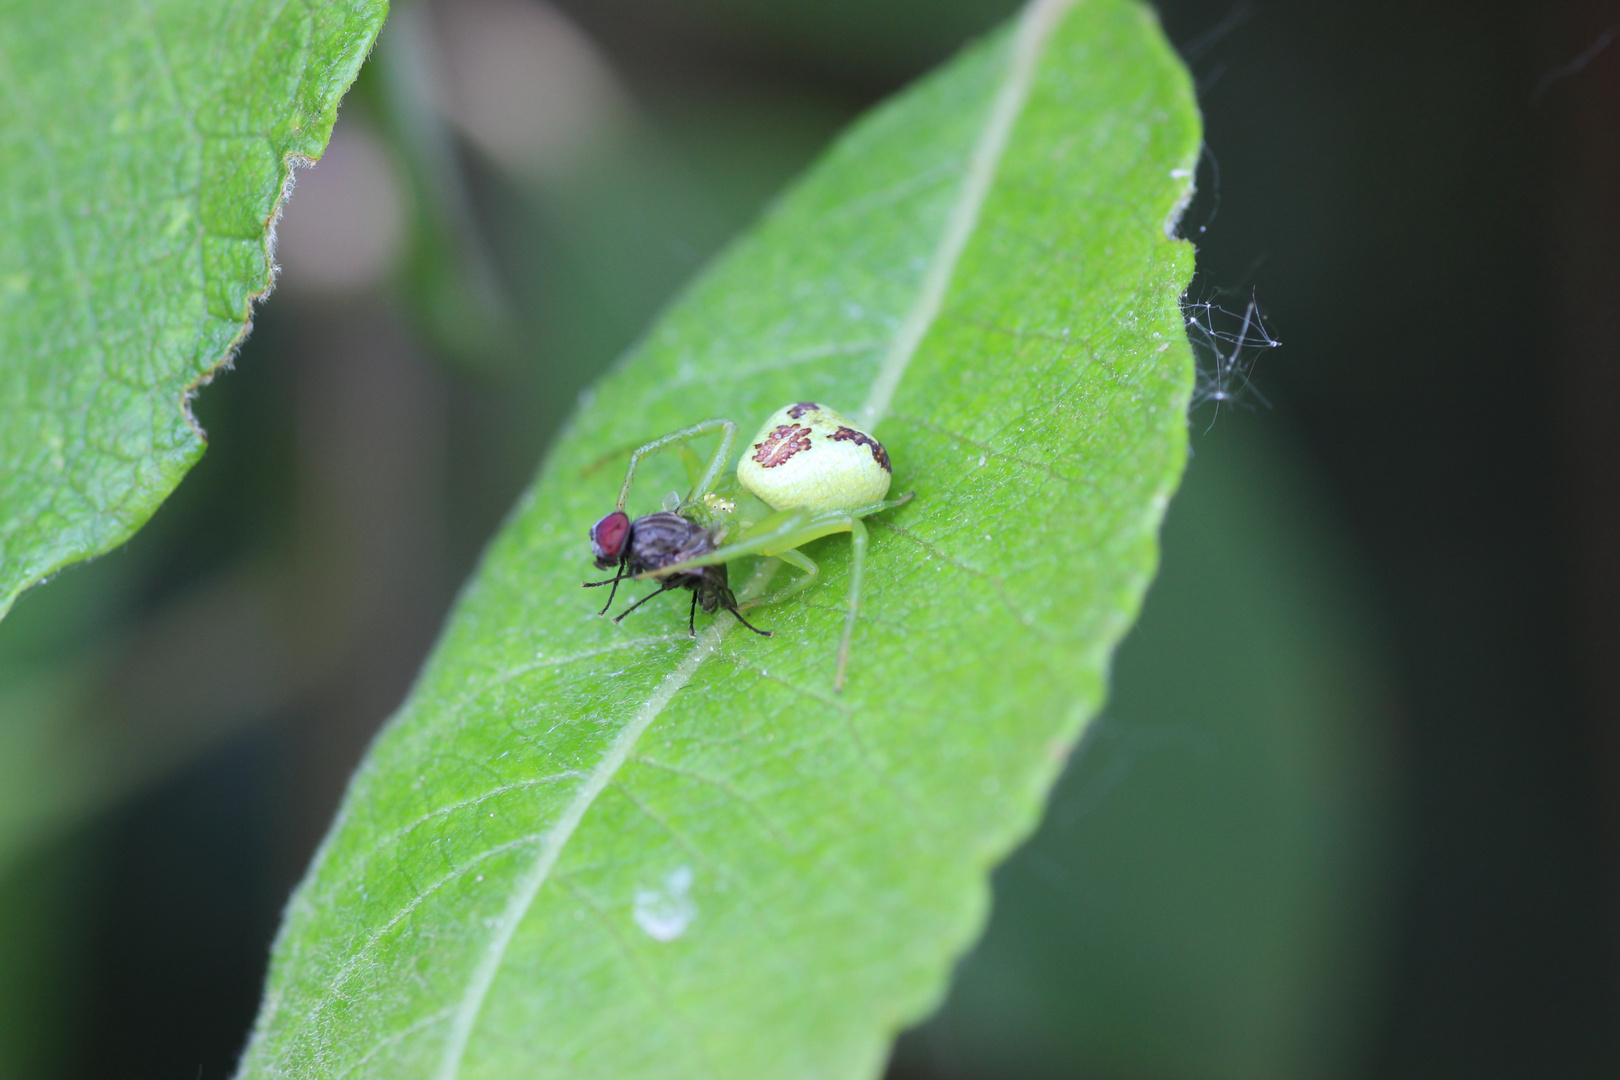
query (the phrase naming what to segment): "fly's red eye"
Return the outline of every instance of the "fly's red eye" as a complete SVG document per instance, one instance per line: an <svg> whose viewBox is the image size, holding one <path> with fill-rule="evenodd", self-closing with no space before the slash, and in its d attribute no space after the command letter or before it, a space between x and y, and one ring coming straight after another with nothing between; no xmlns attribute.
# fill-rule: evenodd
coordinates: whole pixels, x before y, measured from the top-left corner
<svg viewBox="0 0 1620 1080"><path fill-rule="evenodd" d="M630 529L630 520L627 514L622 511L615 511L605 516L593 525L590 531L593 556L599 561L616 562L621 558Z"/></svg>

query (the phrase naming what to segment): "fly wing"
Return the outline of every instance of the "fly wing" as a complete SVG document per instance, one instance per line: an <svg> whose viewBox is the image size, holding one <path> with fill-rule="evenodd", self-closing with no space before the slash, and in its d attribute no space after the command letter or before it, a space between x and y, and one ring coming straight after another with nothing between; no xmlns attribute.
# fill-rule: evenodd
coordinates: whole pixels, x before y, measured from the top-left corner
<svg viewBox="0 0 1620 1080"><path fill-rule="evenodd" d="M642 567L653 570L707 554L714 550L714 544L708 529L673 513L660 512L638 519L634 525L633 556Z"/></svg>
<svg viewBox="0 0 1620 1080"><path fill-rule="evenodd" d="M671 562L680 562L700 557L714 551L715 545L710 535L705 529L700 536L695 538L683 548Z"/></svg>

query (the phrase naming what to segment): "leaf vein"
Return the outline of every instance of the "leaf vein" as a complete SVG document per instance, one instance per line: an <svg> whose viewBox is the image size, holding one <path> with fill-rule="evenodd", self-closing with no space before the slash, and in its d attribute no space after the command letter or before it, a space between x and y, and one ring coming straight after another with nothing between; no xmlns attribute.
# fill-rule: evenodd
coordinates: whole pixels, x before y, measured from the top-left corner
<svg viewBox="0 0 1620 1080"><path fill-rule="evenodd" d="M918 428L951 440L971 446L989 456L1003 459L1025 468L1043 473L1054 479L1067 484L1091 484L1089 478L1065 474L1048 464L1027 459L952 429L931 424L918 418L898 414L891 417L894 421Z"/></svg>
<svg viewBox="0 0 1620 1080"><path fill-rule="evenodd" d="M737 789L727 781L642 755L636 755L633 759L635 763L647 766L713 787L740 803L754 815L773 840L789 850L797 850L787 837L765 812L756 800Z"/></svg>
<svg viewBox="0 0 1620 1080"><path fill-rule="evenodd" d="M701 1066L698 1075L717 1076L720 1072L693 1034L691 1023L680 1015L642 959L624 938L605 910L576 883L561 877L558 882L595 916L636 975L635 982L641 986L648 998L686 1045Z"/></svg>
<svg viewBox="0 0 1620 1080"><path fill-rule="evenodd" d="M516 930L590 806L627 759L640 736L687 683L704 660L717 649L719 641L734 620L722 619L708 627L681 663L665 677L620 732L554 826L543 834L541 849L529 871L520 879L461 999L436 1074L439 1080L456 1080L473 1028Z"/></svg>
<svg viewBox="0 0 1620 1080"><path fill-rule="evenodd" d="M398 1044L413 1035L449 1018L453 1013L453 1008L447 1007L414 1021L398 1031L377 1040L361 1055L333 1076L332 1080L342 1080L353 1073L373 1057L390 1046Z"/></svg>
<svg viewBox="0 0 1620 1080"><path fill-rule="evenodd" d="M1025 627L1047 636L1048 632L1029 615L1020 610L1006 590L1005 583L997 576L956 559L935 544L920 537L900 525L888 521L874 520L872 524L892 531L910 541L946 564L989 583L1007 610Z"/></svg>
<svg viewBox="0 0 1620 1080"><path fill-rule="evenodd" d="M567 770L562 772L501 785L424 813L412 821L393 830L376 839L352 869L327 884L329 888L339 889L348 883L363 876L376 856L388 848L398 843L422 826L460 810L477 806L491 799L513 791L548 785L569 779L584 779L584 774L576 770Z"/></svg>
<svg viewBox="0 0 1620 1080"><path fill-rule="evenodd" d="M864 427L873 429L886 417L894 395L925 334L937 318L958 263L977 224L1014 125L1028 99L1041 51L1064 12L1078 0L1034 0L1020 21L1008 67L1008 73L993 102L986 123L971 154L959 194L949 214L916 299L899 327L859 414Z"/></svg>
<svg viewBox="0 0 1620 1080"><path fill-rule="evenodd" d="M360 966L371 959L379 942L395 927L405 920L426 900L440 889L489 859L546 837L546 832L535 832L523 835L475 854L464 863L415 891L409 900L404 904L384 923L368 934L351 959L338 969L331 981L334 991L348 982ZM325 1001L335 1002L338 997L335 993Z"/></svg>

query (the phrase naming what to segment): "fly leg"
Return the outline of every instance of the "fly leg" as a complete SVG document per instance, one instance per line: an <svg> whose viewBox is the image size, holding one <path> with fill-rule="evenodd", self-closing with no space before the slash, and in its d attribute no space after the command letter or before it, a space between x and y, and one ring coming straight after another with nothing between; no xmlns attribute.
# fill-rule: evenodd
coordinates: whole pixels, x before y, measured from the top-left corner
<svg viewBox="0 0 1620 1080"><path fill-rule="evenodd" d="M736 426L734 422L724 419L712 419L662 437L640 447L633 452L616 508L622 511L627 501L635 470L641 459L671 444L682 443L698 436L717 430L722 432L720 443L706 470L700 478L688 501L699 499L710 490L718 480L735 442Z"/></svg>
<svg viewBox="0 0 1620 1080"><path fill-rule="evenodd" d="M776 553L775 557L802 571L800 575L787 585L768 595L747 601L745 606L750 608L768 605L777 603L806 589L817 580L820 572L818 564L796 549L791 548Z"/></svg>
<svg viewBox="0 0 1620 1080"><path fill-rule="evenodd" d="M662 584L661 588L638 601L633 604L613 620L617 624L621 623L625 617L643 604L675 586L667 582Z"/></svg>
<svg viewBox="0 0 1620 1080"><path fill-rule="evenodd" d="M732 613L741 624L760 636L773 637L773 631L758 628L747 621L743 616L732 593L728 589L720 596L720 605L723 609Z"/></svg>
<svg viewBox="0 0 1620 1080"><path fill-rule="evenodd" d="M607 602L598 614L603 616L611 606L615 597L618 583L630 576L627 572L628 558L621 558L616 576L613 578L600 581L582 583L582 587L597 587L605 585L612 585Z"/></svg>

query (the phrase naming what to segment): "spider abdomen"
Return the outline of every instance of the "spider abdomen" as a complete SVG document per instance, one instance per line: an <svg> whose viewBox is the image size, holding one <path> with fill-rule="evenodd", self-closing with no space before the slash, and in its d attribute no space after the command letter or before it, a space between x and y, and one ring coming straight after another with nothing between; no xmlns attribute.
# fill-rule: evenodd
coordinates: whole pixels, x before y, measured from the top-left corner
<svg viewBox="0 0 1620 1080"><path fill-rule="evenodd" d="M893 479L888 455L883 445L835 410L811 401L785 406L767 419L752 443L745 448L736 473L741 484L774 510L804 510L815 512L859 509L883 501Z"/></svg>

